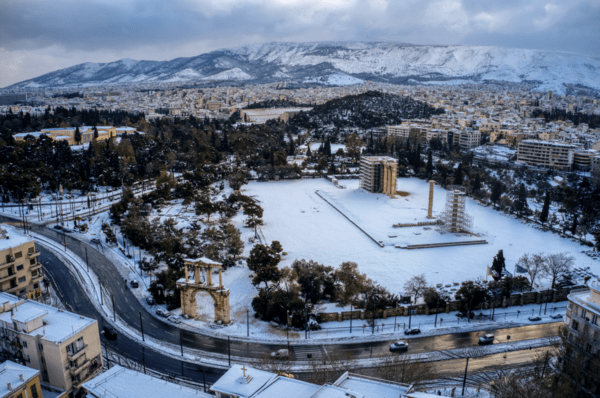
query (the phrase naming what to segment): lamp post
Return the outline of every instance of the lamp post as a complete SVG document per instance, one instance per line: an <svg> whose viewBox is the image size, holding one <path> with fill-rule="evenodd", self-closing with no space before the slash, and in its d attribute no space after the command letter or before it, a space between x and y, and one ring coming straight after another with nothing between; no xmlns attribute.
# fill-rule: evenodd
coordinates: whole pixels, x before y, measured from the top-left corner
<svg viewBox="0 0 600 398"><path fill-rule="evenodd" d="M439 309L439 292L438 295L436 305L435 323L435 327L437 327L438 307Z"/></svg>

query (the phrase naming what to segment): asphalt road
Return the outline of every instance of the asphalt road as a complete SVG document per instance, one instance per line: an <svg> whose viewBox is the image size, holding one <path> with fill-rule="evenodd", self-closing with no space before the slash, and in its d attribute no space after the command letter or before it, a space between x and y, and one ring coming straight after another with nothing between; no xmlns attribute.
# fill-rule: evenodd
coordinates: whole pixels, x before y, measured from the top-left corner
<svg viewBox="0 0 600 398"><path fill-rule="evenodd" d="M162 321L149 314L132 293L124 288L125 283L112 263L94 248L69 236L48 228L34 227L35 231L61 244L65 238L69 249L82 258L86 258L85 249L87 249L90 268L98 275L103 285L114 298L116 310L119 316L133 328L140 330L140 312L142 317L145 335L177 345L182 344L184 348L195 348L209 352L228 355L228 341L179 329L167 321ZM477 345L478 337L486 333L492 333L499 338L496 342L505 342L507 334L511 336L511 342L552 336L556 336L560 322L549 324L531 325L526 327L493 329L477 332L468 332L410 339L410 354L470 347ZM40 250L42 263L56 285L57 291L61 292L63 300L71 310L98 319L101 325L105 322L96 311L75 279L51 252ZM311 345L304 348L311 351L319 351L324 356L335 353L356 358L367 358L389 353L388 348L391 341L382 342L365 342L350 344L333 344ZM230 347L232 357L259 358L283 346L282 345L249 343L232 340ZM173 359L153 350L145 349L145 362L148 367L181 376L181 362ZM142 346L120 334L116 348L130 358L142 363ZM186 362L183 374L193 376L197 380L201 380L203 368L206 373L207 381L212 381L222 373L222 369L210 369L210 380L208 368ZM298 354L294 359L302 360L307 358ZM294 352L301 351L294 348Z"/></svg>

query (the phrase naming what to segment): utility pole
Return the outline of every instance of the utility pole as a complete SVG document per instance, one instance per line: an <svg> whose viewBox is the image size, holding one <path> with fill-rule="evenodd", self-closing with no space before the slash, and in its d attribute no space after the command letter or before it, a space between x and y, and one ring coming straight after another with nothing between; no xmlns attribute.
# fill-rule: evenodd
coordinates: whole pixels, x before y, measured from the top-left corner
<svg viewBox="0 0 600 398"><path fill-rule="evenodd" d="M353 309L352 302L350 303L351 305L351 311L350 326L350 333L352 333L352 327L353 313Z"/></svg>
<svg viewBox="0 0 600 398"><path fill-rule="evenodd" d="M465 385L466 383L467 373L468 369L469 357L467 357L466 365L465 370L463 382L462 393L461 395L464 396Z"/></svg>
<svg viewBox="0 0 600 398"><path fill-rule="evenodd" d="M142 314L140 310L139 314L140 316L140 322L142 337L143 341L145 341L144 331L143 324Z"/></svg>
<svg viewBox="0 0 600 398"><path fill-rule="evenodd" d="M230 342L230 338L228 335L228 358L229 366L231 366L231 357Z"/></svg>
<svg viewBox="0 0 600 398"><path fill-rule="evenodd" d="M438 296L436 306L435 323L435 327L437 327L438 307L439 309L439 294Z"/></svg>
<svg viewBox="0 0 600 398"><path fill-rule="evenodd" d="M182 336L181 329L179 329L180 345L181 353L182 357L184 356L183 347L183 340Z"/></svg>
<svg viewBox="0 0 600 398"><path fill-rule="evenodd" d="M411 327L411 321L412 309L412 305L409 305L409 330Z"/></svg>
<svg viewBox="0 0 600 398"><path fill-rule="evenodd" d="M85 248L86 257L87 271L89 274L89 262L88 258L87 245Z"/></svg>
<svg viewBox="0 0 600 398"><path fill-rule="evenodd" d="M247 337L249 337L249 309L247 309Z"/></svg>
<svg viewBox="0 0 600 398"><path fill-rule="evenodd" d="M470 318L472 306L472 297L473 299L472 295L469 303L469 310L467 316L469 324L470 322Z"/></svg>
<svg viewBox="0 0 600 398"><path fill-rule="evenodd" d="M142 346L142 359L144 374L146 374L146 370L145 357L145 348L146 347Z"/></svg>
<svg viewBox="0 0 600 398"><path fill-rule="evenodd" d="M544 295L545 294L541 293L541 297L540 304L539 314L537 315L541 316L541 312L543 304Z"/></svg>
<svg viewBox="0 0 600 398"><path fill-rule="evenodd" d="M112 303L113 311L113 321L116 322L116 311L114 299L114 295L111 294Z"/></svg>

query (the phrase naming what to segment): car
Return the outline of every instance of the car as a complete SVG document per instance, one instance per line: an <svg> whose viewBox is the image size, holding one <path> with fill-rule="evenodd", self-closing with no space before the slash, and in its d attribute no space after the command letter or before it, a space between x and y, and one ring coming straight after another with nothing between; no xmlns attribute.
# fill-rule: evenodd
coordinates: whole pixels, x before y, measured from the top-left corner
<svg viewBox="0 0 600 398"><path fill-rule="evenodd" d="M167 318L172 315L171 313L162 308L157 308L155 312L159 316Z"/></svg>
<svg viewBox="0 0 600 398"><path fill-rule="evenodd" d="M57 226L56 224L53 228L58 230L62 230L63 228L63 226L57 224Z"/></svg>
<svg viewBox="0 0 600 398"><path fill-rule="evenodd" d="M177 324L180 324L182 322L180 317L178 316L172 315L167 318L170 322Z"/></svg>
<svg viewBox="0 0 600 398"><path fill-rule="evenodd" d="M116 340L118 336L117 331L110 325L104 325L103 330L105 338L109 340Z"/></svg>
<svg viewBox="0 0 600 398"><path fill-rule="evenodd" d="M553 314L555 315L550 315L550 318L555 319L563 319L564 315L560 314Z"/></svg>
<svg viewBox="0 0 600 398"><path fill-rule="evenodd" d="M412 328L410 329L406 329L404 332L405 335L410 335L419 334L421 333L420 329L416 328Z"/></svg>
<svg viewBox="0 0 600 398"><path fill-rule="evenodd" d="M491 334L486 334L480 337L479 340L479 345L484 345L493 344L495 336L494 335L490 333Z"/></svg>
<svg viewBox="0 0 600 398"><path fill-rule="evenodd" d="M537 316L532 316L527 319L530 321L540 321L541 319L541 317Z"/></svg>
<svg viewBox="0 0 600 398"><path fill-rule="evenodd" d="M70 229L71 228L63 227L62 231L63 230L65 233L71 233L74 231Z"/></svg>
<svg viewBox="0 0 600 398"><path fill-rule="evenodd" d="M398 341L392 344L391 343L389 350L392 352L401 351L405 351L408 349L408 345L406 342L402 341Z"/></svg>
<svg viewBox="0 0 600 398"><path fill-rule="evenodd" d="M133 280L130 282L130 286L133 288L138 288L139 286L139 282L137 280Z"/></svg>
<svg viewBox="0 0 600 398"><path fill-rule="evenodd" d="M98 238L92 238L91 241L92 243L99 244L101 243L101 240Z"/></svg>
<svg viewBox="0 0 600 398"><path fill-rule="evenodd" d="M156 304L155 303L155 301L153 297L151 296L147 296L146 299L147 304L152 305Z"/></svg>
<svg viewBox="0 0 600 398"><path fill-rule="evenodd" d="M270 355L271 357L277 359L288 359L289 357L289 353L288 349L281 349L276 351L270 353Z"/></svg>

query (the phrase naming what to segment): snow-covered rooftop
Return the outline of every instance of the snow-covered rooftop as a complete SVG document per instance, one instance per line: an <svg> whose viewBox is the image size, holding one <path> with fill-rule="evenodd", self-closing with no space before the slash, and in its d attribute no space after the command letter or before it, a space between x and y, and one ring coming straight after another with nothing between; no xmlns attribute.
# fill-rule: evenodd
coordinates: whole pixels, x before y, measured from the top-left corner
<svg viewBox="0 0 600 398"><path fill-rule="evenodd" d="M234 365L211 387L211 391L218 391L226 394L235 395L241 398L247 398L261 389L277 376L271 373L249 367L248 366L244 372L241 365Z"/></svg>
<svg viewBox="0 0 600 398"><path fill-rule="evenodd" d="M0 397L4 398L10 396L18 389L24 385L38 374L39 374L39 371L10 361L6 361L0 365ZM20 380L22 376L23 380Z"/></svg>
<svg viewBox="0 0 600 398"><path fill-rule="evenodd" d="M212 397L212 395L193 389L164 381L160 379L143 374L121 367L117 365L107 371L83 384L83 387L87 390L90 395L99 398L132 397L156 398L171 397L185 398Z"/></svg>
<svg viewBox="0 0 600 398"><path fill-rule="evenodd" d="M32 238L17 231L17 229L9 225L5 224L0 224L0 228L6 230L8 238L0 239L0 251L20 246L26 243L33 241Z"/></svg>
<svg viewBox="0 0 600 398"><path fill-rule="evenodd" d="M308 398L313 396L320 388L320 386L313 384L281 376L278 376L275 380L266 386L261 390L252 396L252 398L277 398L281 397L292 398Z"/></svg>
<svg viewBox="0 0 600 398"><path fill-rule="evenodd" d="M401 397L411 389L411 386L398 383L388 382L354 374L346 373L337 380L333 385L353 391L353 396L355 392L361 394L366 398L394 398Z"/></svg>

